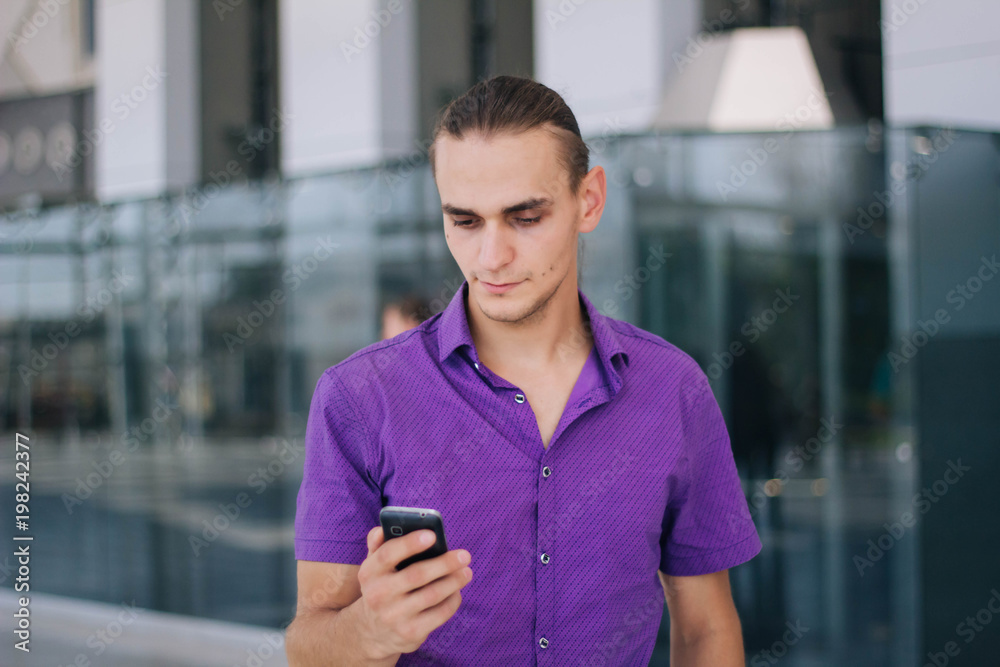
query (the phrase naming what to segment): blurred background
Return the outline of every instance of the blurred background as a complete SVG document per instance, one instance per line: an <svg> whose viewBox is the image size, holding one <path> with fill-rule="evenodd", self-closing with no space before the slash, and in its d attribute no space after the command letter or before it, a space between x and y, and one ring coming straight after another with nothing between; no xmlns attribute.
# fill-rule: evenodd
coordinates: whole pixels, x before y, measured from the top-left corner
<svg viewBox="0 0 1000 667"><path fill-rule="evenodd" d="M440 203L425 157L436 111L479 79L500 73L532 76L562 94L577 116L593 157L608 173L608 202L599 228L584 237L580 286L602 312L655 332L699 360L723 409L750 509L764 545L759 557L730 571L750 665L1000 665L1000 503L988 476L1000 470L1000 142L1000 2L977 0L3 0L0 9L0 497L3 665L281 665L296 594L293 523L310 395L321 373L353 352L442 310L463 280L443 239ZM30 535L31 654L15 650L10 615L17 607L17 535ZM30 529L15 529L15 432L30 437ZM669 618L665 611L652 665L669 664ZM661 269L646 268L652 254L668 255Z"/></svg>

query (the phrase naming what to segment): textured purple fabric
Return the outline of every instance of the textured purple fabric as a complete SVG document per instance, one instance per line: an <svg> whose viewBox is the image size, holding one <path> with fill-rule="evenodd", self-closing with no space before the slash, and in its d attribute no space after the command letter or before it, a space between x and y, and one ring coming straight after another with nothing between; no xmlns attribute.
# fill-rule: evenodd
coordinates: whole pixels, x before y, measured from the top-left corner
<svg viewBox="0 0 1000 667"><path fill-rule="evenodd" d="M578 378L567 401L567 406L573 406L594 387L598 386L601 380L599 362L597 354L596 347L591 346L591 350Z"/></svg>
<svg viewBox="0 0 1000 667"><path fill-rule="evenodd" d="M416 328L366 347L326 371L317 382L307 423L304 475L297 502L295 549L296 559L361 564L367 553L365 539L385 504L433 508L442 512L449 549L464 548L472 554L473 579L462 591L462 606L414 652L402 656L397 665L648 665L666 602L656 570L673 575L698 575L730 568L753 558L762 548L737 475L725 422L704 373L691 357L663 339L630 324L601 315L581 291L578 296L594 339L592 354L546 450L535 417L519 389L480 363L466 320L468 286L465 281L445 309Z"/></svg>

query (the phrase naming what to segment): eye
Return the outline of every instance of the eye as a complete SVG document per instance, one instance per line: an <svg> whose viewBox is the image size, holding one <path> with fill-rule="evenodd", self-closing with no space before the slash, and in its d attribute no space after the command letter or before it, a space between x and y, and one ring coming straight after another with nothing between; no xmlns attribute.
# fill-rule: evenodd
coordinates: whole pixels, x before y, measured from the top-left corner
<svg viewBox="0 0 1000 667"><path fill-rule="evenodd" d="M542 216L537 216L530 218L513 218L518 222L526 226L536 223L540 220ZM474 224L475 220L471 219L453 219L453 225L460 227L466 227Z"/></svg>

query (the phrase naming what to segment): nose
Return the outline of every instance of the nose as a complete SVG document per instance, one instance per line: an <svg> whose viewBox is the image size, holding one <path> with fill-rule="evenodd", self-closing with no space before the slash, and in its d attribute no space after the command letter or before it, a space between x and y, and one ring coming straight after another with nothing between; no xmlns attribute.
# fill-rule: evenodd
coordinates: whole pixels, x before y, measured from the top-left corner
<svg viewBox="0 0 1000 667"><path fill-rule="evenodd" d="M514 257L514 247L509 236L510 231L505 225L492 222L487 222L484 226L484 231L482 235L479 256L479 263L481 268L492 275L511 262Z"/></svg>

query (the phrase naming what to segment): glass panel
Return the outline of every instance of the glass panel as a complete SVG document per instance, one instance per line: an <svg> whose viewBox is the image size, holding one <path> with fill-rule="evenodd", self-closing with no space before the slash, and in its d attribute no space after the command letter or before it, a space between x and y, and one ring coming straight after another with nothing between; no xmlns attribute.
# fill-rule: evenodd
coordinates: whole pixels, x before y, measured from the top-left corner
<svg viewBox="0 0 1000 667"><path fill-rule="evenodd" d="M448 302L463 279L444 242L437 191L426 164L403 161L396 165L98 208L60 209L2 221L0 240L0 395L4 428L38 432L37 466L51 472L35 486L40 590L209 617L279 627L289 620L295 597L292 527L303 456L302 439L313 390L322 371L379 338L382 305L408 292L419 292L435 313ZM895 242L887 220L909 220L905 204L873 216L860 235L847 233L886 189L882 145L867 127L803 133L601 137L593 159L608 171L609 199L600 225L583 242L580 285L602 312L653 332L692 356L707 372L730 429L733 451L765 549L731 576L749 655L768 649L796 619L812 630L784 661L787 665L901 665L900 637L916 636L915 562L904 546L860 576L853 560L899 511L913 485L915 447L906 378L886 365L905 304L907 244ZM16 367L73 321L85 326L26 384ZM665 615L653 665L669 653L669 617ZM770 138L778 147L762 165L752 161ZM0 481L0 497L11 498L10 481ZM79 567L59 567L70 550Z"/></svg>

